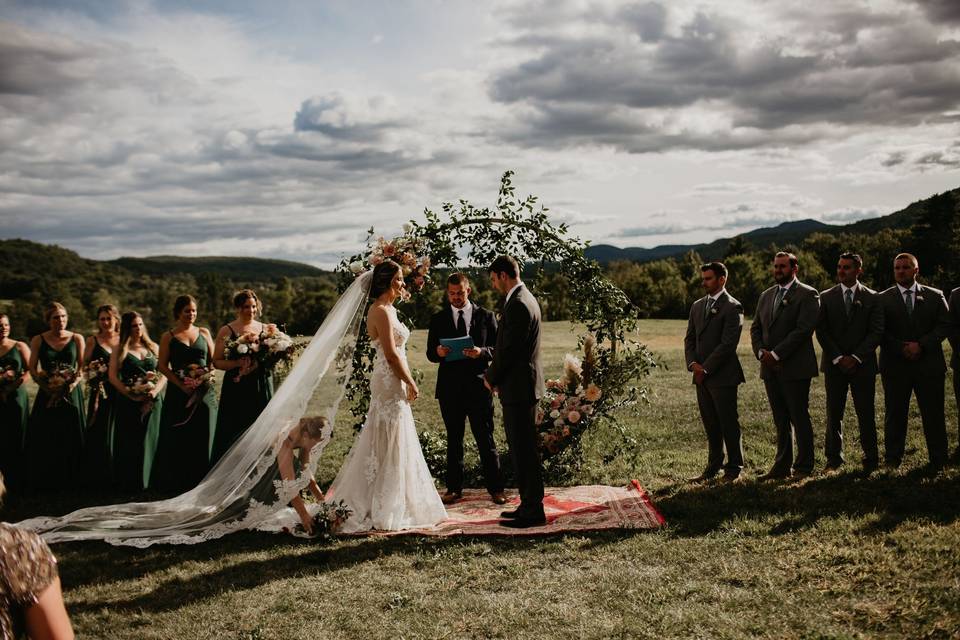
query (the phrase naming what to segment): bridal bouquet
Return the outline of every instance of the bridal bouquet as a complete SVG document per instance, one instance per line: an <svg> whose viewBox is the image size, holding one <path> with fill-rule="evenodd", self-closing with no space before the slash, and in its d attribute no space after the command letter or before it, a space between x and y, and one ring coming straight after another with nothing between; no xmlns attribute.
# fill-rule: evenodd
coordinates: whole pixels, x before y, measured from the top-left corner
<svg viewBox="0 0 960 640"><path fill-rule="evenodd" d="M21 373L17 367L8 364L0 370L0 401L5 402L11 394L13 394L19 386L19 382Z"/></svg>
<svg viewBox="0 0 960 640"><path fill-rule="evenodd" d="M50 397L47 403L47 408L56 407L62 404L71 390L72 385L77 379L77 373L74 367L67 365L59 365L48 371L40 371L40 381L45 385Z"/></svg>
<svg viewBox="0 0 960 640"><path fill-rule="evenodd" d="M153 408L155 401L149 394L157 387L159 380L159 374L153 371L149 371L141 375L124 381L124 384L129 394L140 399L141 407L141 417L145 416L150 413Z"/></svg>
<svg viewBox="0 0 960 640"><path fill-rule="evenodd" d="M276 324L266 324L259 337L261 346L259 353L260 364L269 370L291 366L295 356L306 347L306 343L297 343L287 334L279 330Z"/></svg>
<svg viewBox="0 0 960 640"><path fill-rule="evenodd" d="M338 531L346 520L352 515L352 511L343 500L335 502L320 502L319 509L312 519L313 535L318 538L327 538Z"/></svg>
<svg viewBox="0 0 960 640"><path fill-rule="evenodd" d="M546 392L537 413L537 419L540 449L545 456L555 454L584 431L597 411L597 404L603 396L602 388L590 380L596 367L595 350L596 343L592 337L588 337L584 344L584 357L583 361L570 354L566 354L564 361L564 371L562 377L546 381Z"/></svg>
<svg viewBox="0 0 960 640"><path fill-rule="evenodd" d="M97 358L82 367L82 375L88 386L93 397L107 398L107 388L106 386L109 368L109 364L104 358Z"/></svg>

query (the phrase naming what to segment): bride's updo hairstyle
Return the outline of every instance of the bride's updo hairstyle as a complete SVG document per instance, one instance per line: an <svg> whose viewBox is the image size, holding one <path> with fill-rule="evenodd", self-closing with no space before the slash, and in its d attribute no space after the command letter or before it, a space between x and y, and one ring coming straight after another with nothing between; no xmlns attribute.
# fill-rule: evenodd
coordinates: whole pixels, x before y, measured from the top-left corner
<svg viewBox="0 0 960 640"><path fill-rule="evenodd" d="M390 260L386 260L375 266L371 278L371 286L369 294L369 299L375 299L391 288L392 281L395 276L401 269L397 263Z"/></svg>

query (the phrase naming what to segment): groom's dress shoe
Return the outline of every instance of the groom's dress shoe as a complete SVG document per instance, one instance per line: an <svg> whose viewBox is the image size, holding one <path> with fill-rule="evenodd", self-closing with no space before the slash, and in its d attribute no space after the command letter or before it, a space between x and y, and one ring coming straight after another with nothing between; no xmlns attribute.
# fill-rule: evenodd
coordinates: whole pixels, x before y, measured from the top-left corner
<svg viewBox="0 0 960 640"><path fill-rule="evenodd" d="M542 515L534 517L519 516L500 522L500 526L520 529L546 525L546 517Z"/></svg>
<svg viewBox="0 0 960 640"><path fill-rule="evenodd" d="M720 472L718 470L707 468L700 475L692 477L687 480L692 483L697 483L707 481L712 479Z"/></svg>
<svg viewBox="0 0 960 640"><path fill-rule="evenodd" d="M500 513L500 518L513 519L521 517L521 515L518 508L514 510L504 511Z"/></svg>
<svg viewBox="0 0 960 640"><path fill-rule="evenodd" d="M458 502L462 497L462 492L454 492L448 491L442 495L441 498L443 504L452 504Z"/></svg>
<svg viewBox="0 0 960 640"><path fill-rule="evenodd" d="M498 491L491 494L491 499L494 504L501 505L505 504L508 501L503 491Z"/></svg>

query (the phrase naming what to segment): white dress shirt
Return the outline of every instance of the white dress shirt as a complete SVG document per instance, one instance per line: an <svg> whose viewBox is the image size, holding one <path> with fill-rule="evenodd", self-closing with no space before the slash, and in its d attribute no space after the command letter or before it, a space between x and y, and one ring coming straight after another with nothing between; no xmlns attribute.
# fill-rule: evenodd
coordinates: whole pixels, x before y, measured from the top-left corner
<svg viewBox="0 0 960 640"><path fill-rule="evenodd" d="M783 297L780 299L782 300L786 299L786 296L790 289L797 281L795 276L790 282L780 287L783 291ZM780 359L778 355L774 351L770 351L770 353L775 360L779 361ZM762 349L757 353L757 358L761 360L763 351Z"/></svg>
<svg viewBox="0 0 960 640"><path fill-rule="evenodd" d="M853 292L852 298L855 299L857 293L859 288L859 281L852 287L848 287L842 283L840 284L841 288L842 297L845 305L846 292L849 290ZM836 365L842 359L843 355L835 357L832 361L832 364ZM854 354L850 354L852 357L862 364L862 360Z"/></svg>

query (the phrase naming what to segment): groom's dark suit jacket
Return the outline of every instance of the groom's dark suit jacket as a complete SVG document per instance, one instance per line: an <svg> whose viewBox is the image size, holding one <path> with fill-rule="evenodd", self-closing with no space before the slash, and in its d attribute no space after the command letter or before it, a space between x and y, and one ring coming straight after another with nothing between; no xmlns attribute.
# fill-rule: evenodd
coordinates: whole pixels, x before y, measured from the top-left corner
<svg viewBox="0 0 960 640"><path fill-rule="evenodd" d="M705 313L707 295L692 304L684 342L686 363L688 367L694 362L701 364L708 373L704 382L707 386L735 386L745 382L743 370L736 352L742 332L743 318L743 311L741 303L724 291L718 298L709 313Z"/></svg>
<svg viewBox="0 0 960 640"><path fill-rule="evenodd" d="M436 351L441 339L460 337L449 305L445 305L443 309L432 316L428 333L427 356L428 360L439 364L435 396L438 399L456 397L477 389L487 394L480 378L493 358L494 348L497 338L498 330L496 318L492 312L471 302L472 313L468 333L473 340L475 346L481 349L482 355L475 359L468 358L448 362L445 358L441 358Z"/></svg>
<svg viewBox="0 0 960 640"><path fill-rule="evenodd" d="M493 358L485 375L491 386L498 388L500 400L504 404L521 404L532 405L543 396L545 390L540 358L540 330L541 312L538 302L522 284L505 303Z"/></svg>

